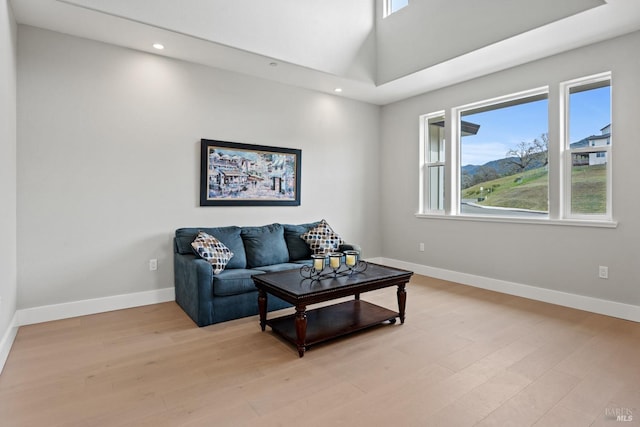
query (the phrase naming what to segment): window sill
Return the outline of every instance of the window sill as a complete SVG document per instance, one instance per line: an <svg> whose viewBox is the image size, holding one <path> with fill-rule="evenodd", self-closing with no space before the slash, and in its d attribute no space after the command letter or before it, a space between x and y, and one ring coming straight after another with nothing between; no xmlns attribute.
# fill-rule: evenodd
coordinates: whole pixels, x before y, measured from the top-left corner
<svg viewBox="0 0 640 427"><path fill-rule="evenodd" d="M486 222L505 223L528 224L563 226L593 227L604 228L617 228L617 221L599 220L587 220L565 219L561 220L547 219L537 219L509 217L491 216L465 215L426 214L422 213L416 213L414 217L422 219L439 219L461 221Z"/></svg>

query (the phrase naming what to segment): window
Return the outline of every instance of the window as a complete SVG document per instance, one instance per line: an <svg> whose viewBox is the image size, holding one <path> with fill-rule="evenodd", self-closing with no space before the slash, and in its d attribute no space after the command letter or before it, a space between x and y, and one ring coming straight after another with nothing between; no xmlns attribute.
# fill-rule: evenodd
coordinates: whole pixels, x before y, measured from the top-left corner
<svg viewBox="0 0 640 427"><path fill-rule="evenodd" d="M611 141L611 79L609 73L599 76L567 82L563 86L566 123L565 148L565 163L567 171L564 184L567 195L564 206L567 218L611 219L611 171L610 162L612 146Z"/></svg>
<svg viewBox="0 0 640 427"><path fill-rule="evenodd" d="M459 113L460 157L460 177L459 210L461 214L528 217L539 218L548 216L548 101L547 89L545 88L457 109Z"/></svg>
<svg viewBox="0 0 640 427"><path fill-rule="evenodd" d="M421 116L420 124L420 214L483 218L484 220L541 221L592 225L613 226L612 205L611 73L605 73L562 83L556 91L544 87L453 108L448 112L442 111Z"/></svg>
<svg viewBox="0 0 640 427"><path fill-rule="evenodd" d="M390 15L407 6L408 6L409 0L384 0L384 8L383 17L386 17Z"/></svg>
<svg viewBox="0 0 640 427"><path fill-rule="evenodd" d="M444 212L444 195L445 153L444 112L438 112L421 117L421 130L425 144L423 145L424 149L421 155L421 194L425 194L425 198L421 202L422 210L432 212Z"/></svg>

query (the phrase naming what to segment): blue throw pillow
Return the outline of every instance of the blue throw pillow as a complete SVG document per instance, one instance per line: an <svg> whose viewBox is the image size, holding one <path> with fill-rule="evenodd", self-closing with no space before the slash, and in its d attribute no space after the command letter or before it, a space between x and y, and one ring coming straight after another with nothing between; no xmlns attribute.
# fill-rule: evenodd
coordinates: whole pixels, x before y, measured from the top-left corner
<svg viewBox="0 0 640 427"><path fill-rule="evenodd" d="M251 268L289 262L289 254L284 237L284 227L280 224L272 224L259 227L243 227L241 231L241 235L244 245L247 263L247 268Z"/></svg>
<svg viewBox="0 0 640 427"><path fill-rule="evenodd" d="M237 226L226 226L228 227L206 228L183 228L176 230L175 236L176 245L178 252L182 254L193 253L191 243L196 237L200 230L214 237L224 244L234 255L226 266L227 269L238 268L242 269L246 268L246 259L244 245L240 234L241 228Z"/></svg>

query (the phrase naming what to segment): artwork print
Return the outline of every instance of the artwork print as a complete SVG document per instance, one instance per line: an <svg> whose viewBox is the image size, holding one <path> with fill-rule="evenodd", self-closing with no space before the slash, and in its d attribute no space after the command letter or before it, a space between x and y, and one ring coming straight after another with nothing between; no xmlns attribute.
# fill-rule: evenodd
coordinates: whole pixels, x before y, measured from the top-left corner
<svg viewBox="0 0 640 427"><path fill-rule="evenodd" d="M200 206L254 206L275 205L296 206L300 205L300 184L301 150L212 140L201 139L201 171Z"/></svg>

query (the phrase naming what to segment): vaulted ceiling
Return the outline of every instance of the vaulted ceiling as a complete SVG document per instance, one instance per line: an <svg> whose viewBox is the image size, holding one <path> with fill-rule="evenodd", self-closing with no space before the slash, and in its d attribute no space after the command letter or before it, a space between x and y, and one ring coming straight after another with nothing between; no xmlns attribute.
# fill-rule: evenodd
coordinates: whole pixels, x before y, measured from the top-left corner
<svg viewBox="0 0 640 427"><path fill-rule="evenodd" d="M73 35L329 93L340 87L342 96L382 105L435 89L575 48L640 30L640 0L410 0L408 6L385 19L381 17L383 0L41 0L11 0L17 22ZM152 47L152 43L163 43L166 49L158 51Z"/></svg>

